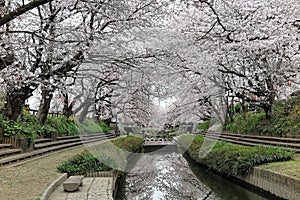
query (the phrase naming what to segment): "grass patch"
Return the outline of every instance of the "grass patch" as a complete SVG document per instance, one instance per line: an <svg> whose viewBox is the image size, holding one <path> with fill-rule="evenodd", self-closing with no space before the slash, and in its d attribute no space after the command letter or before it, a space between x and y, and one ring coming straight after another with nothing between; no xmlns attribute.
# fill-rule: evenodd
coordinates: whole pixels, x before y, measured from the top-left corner
<svg viewBox="0 0 300 200"><path fill-rule="evenodd" d="M203 158L199 158L199 150L203 143L205 138L201 135L197 135L187 150L190 157L198 163L205 166L214 171L228 176L243 175L248 174L253 167L259 165L272 162L279 161L284 161L292 159L294 152L288 151L282 148L278 147L266 147L260 146L252 147L237 145L222 141L218 141L211 151ZM185 135L180 137L178 141L184 145L191 139L189 135Z"/></svg>
<svg viewBox="0 0 300 200"><path fill-rule="evenodd" d="M294 159L287 161L276 162L264 164L260 166L262 168L277 172L278 173L286 175L300 180L300 155L298 154L296 154Z"/></svg>
<svg viewBox="0 0 300 200"><path fill-rule="evenodd" d="M116 146L126 151L131 152L136 152L140 149L143 142L143 138L141 136L137 135L129 135L124 138L119 138L113 141L112 143Z"/></svg>
<svg viewBox="0 0 300 200"><path fill-rule="evenodd" d="M108 171L113 169L118 170L124 170L127 164L127 158L132 152L136 152L140 149L143 142L143 138L139 137L132 136L128 136L123 138L119 138L110 142L106 142L90 147L83 153L72 158L68 160L61 165L56 168L63 173L68 173L69 177L70 175L79 174L77 173L83 174L89 172L95 172Z"/></svg>

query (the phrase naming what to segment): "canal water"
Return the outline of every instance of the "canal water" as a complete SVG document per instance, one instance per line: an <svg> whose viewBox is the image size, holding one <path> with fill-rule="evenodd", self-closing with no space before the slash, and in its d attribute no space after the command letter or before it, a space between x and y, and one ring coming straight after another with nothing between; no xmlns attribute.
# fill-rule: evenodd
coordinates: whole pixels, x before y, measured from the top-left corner
<svg viewBox="0 0 300 200"><path fill-rule="evenodd" d="M181 154L173 152L174 153L160 154L143 154L127 175L125 183L125 199L128 200L259 200L276 199L273 197L265 197L253 191L246 189L223 178L205 169L198 166L188 157L184 158Z"/></svg>

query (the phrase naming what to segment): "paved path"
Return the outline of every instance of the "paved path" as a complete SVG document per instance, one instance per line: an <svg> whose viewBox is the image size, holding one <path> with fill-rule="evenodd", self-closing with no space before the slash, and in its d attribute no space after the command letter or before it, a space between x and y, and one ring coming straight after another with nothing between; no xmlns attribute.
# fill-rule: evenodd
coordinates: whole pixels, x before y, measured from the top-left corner
<svg viewBox="0 0 300 200"><path fill-rule="evenodd" d="M58 178L62 174L55 168L66 160L75 156L79 154L86 149L82 146L74 148L66 150L62 152L55 152L55 154L48 154L47 156L32 160L28 161L24 164L16 166L10 167L5 166L0 168L0 200L36 200L50 184Z"/></svg>
<svg viewBox="0 0 300 200"><path fill-rule="evenodd" d="M19 163L15 164L12 166L4 166L0 167L0 200L34 200L39 199L46 188L62 174L57 170L57 166L61 164L68 159L73 157L83 152L86 148L82 145L70 149L66 149L62 151L55 152L52 154L47 154L46 156L38 157ZM100 145L107 141L101 141L94 144L88 144L91 145Z"/></svg>
<svg viewBox="0 0 300 200"><path fill-rule="evenodd" d="M49 199L50 200L113 200L112 195L112 188L113 178L111 177L101 177L96 178L84 178L83 180L83 184L80 188L79 191L73 192L64 192L63 186L61 185L53 192Z"/></svg>

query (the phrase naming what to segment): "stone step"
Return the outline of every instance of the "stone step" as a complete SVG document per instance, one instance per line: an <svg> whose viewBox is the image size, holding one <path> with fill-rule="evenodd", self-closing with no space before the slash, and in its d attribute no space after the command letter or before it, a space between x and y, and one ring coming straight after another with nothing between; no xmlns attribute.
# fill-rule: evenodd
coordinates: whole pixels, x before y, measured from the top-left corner
<svg viewBox="0 0 300 200"><path fill-rule="evenodd" d="M0 158L10 156L14 154L21 153L21 150L19 149L4 149L0 150Z"/></svg>
<svg viewBox="0 0 300 200"><path fill-rule="evenodd" d="M104 136L109 135L114 135L110 133L95 133L91 134L83 134L78 136L82 138L83 137L87 138L92 137Z"/></svg>
<svg viewBox="0 0 300 200"><path fill-rule="evenodd" d="M271 144L267 143L261 144L263 143L257 143L249 141L245 141L233 139L221 137L217 135L208 134L204 135L209 138L215 139L217 140L221 140L236 144L248 146L258 146L256 145L269 146L271 145L276 146L283 146L283 147L285 146L281 144L283 143ZM292 150L298 153L300 153L300 148L293 146L293 144L291 144L286 148Z"/></svg>
<svg viewBox="0 0 300 200"><path fill-rule="evenodd" d="M48 142L37 144L34 145L34 149L40 149L49 147L56 146L68 143L78 142L82 140L78 137L74 139L70 139L66 140L66 139L58 141Z"/></svg>
<svg viewBox="0 0 300 200"><path fill-rule="evenodd" d="M88 136L82 136L84 135L80 136L81 140L85 140L83 141L87 140L100 139L102 139L111 138L115 136L113 134L107 135L101 134L103 135Z"/></svg>
<svg viewBox="0 0 300 200"><path fill-rule="evenodd" d="M222 138L226 138L236 140L247 142L250 142L258 144L262 144L271 145L281 146L292 147L299 148L300 150L300 144L293 141L285 142L288 140L280 141L271 141L260 139L247 138L241 137L227 136L221 135Z"/></svg>
<svg viewBox="0 0 300 200"><path fill-rule="evenodd" d="M77 135L75 136L63 136L57 137L57 140L68 140L73 139L77 139L80 137Z"/></svg>
<svg viewBox="0 0 300 200"><path fill-rule="evenodd" d="M50 142L53 140L49 138L42 138L40 139L35 139L35 144L46 143L46 142Z"/></svg>
<svg viewBox="0 0 300 200"><path fill-rule="evenodd" d="M266 136L253 135L243 134L226 133L223 133L220 135L225 136L234 136L244 138L249 138L261 140L274 141L283 142L300 143L300 138L294 138L282 137Z"/></svg>
<svg viewBox="0 0 300 200"><path fill-rule="evenodd" d="M80 135L82 136L68 136L60 137L58 140L58 141L51 142L47 142L38 144L35 144L34 147L36 149L40 149L49 147L56 146L63 144L72 143L72 142L89 141L100 140L109 139L114 137L114 135L103 135L84 137L86 136ZM65 139L67 138L72 138L70 139Z"/></svg>
<svg viewBox="0 0 300 200"><path fill-rule="evenodd" d="M32 151L33 152L24 153L7 157L5 158L0 159L0 166L9 164L21 161L27 159L42 155L56 151L72 147L88 143L98 142L104 140L102 139L97 139L93 140L81 141L63 144L57 146L53 146Z"/></svg>
<svg viewBox="0 0 300 200"><path fill-rule="evenodd" d="M0 150L3 149L5 149L12 148L12 144L0 144Z"/></svg>

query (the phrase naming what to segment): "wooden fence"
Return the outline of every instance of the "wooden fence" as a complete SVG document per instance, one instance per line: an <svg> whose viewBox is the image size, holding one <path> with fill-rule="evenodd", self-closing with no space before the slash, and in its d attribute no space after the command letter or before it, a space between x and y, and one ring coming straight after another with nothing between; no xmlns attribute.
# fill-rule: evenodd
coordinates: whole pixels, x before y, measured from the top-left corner
<svg viewBox="0 0 300 200"><path fill-rule="evenodd" d="M56 117L63 116L63 114L59 112L50 112L49 111L48 116L52 118ZM35 110L31 109L29 110L32 115L37 115L38 110Z"/></svg>
<svg viewBox="0 0 300 200"><path fill-rule="evenodd" d="M20 149L22 153L23 152L29 152L33 150L33 143L31 143L31 139L26 137L22 138L17 136L12 136L8 137L4 137L3 142L1 143L7 144L11 144L13 149Z"/></svg>
<svg viewBox="0 0 300 200"><path fill-rule="evenodd" d="M11 136L9 137L4 137L3 143L6 144L11 144L12 146L12 148L16 148L16 149L20 148L20 146L19 141L17 136Z"/></svg>
<svg viewBox="0 0 300 200"><path fill-rule="evenodd" d="M117 173L112 171L104 171L102 172L91 172L77 173L73 174L76 175L83 175L85 177L113 177L117 176Z"/></svg>

